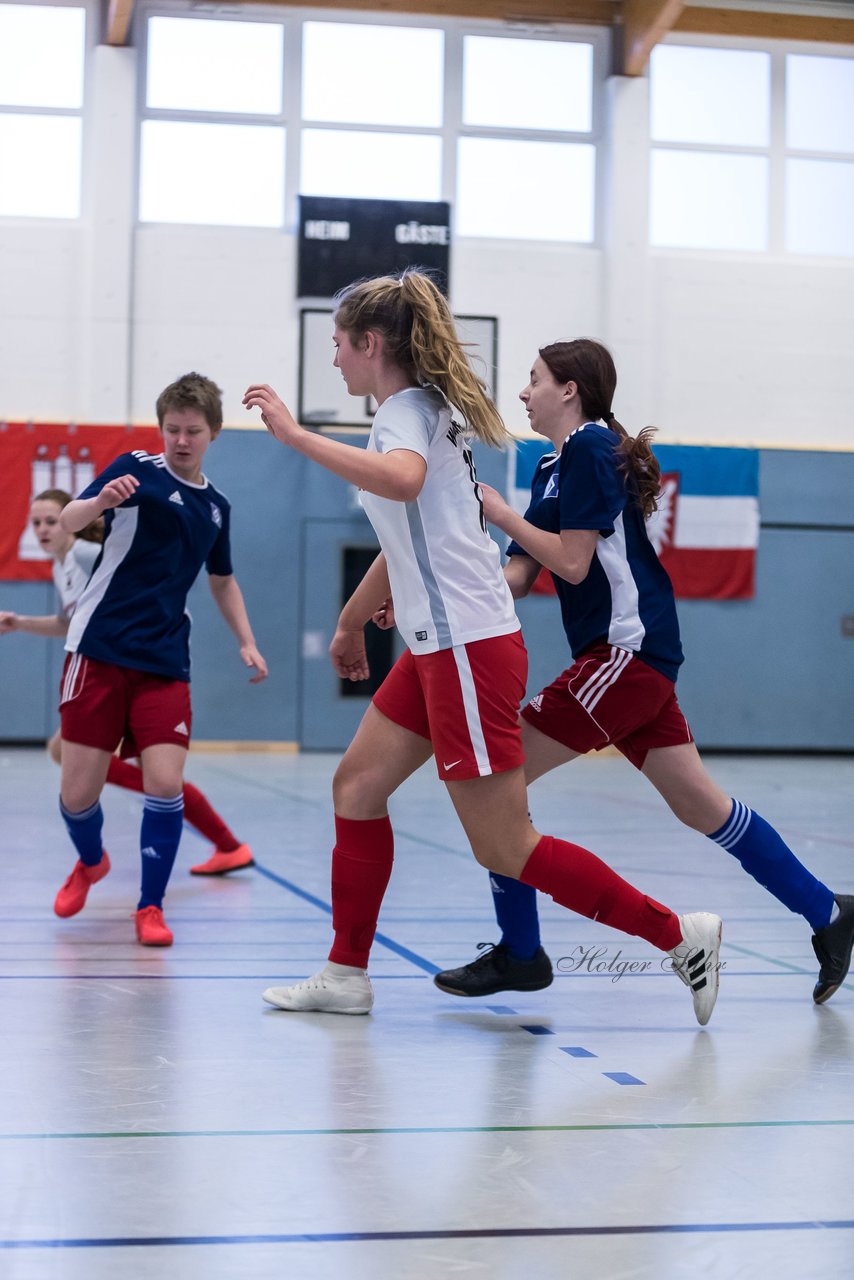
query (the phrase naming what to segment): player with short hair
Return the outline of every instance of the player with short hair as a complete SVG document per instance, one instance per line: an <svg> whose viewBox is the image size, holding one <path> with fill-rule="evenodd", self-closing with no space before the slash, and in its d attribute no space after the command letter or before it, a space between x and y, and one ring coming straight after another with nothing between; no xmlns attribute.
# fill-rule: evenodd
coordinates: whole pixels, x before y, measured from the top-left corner
<svg viewBox="0 0 854 1280"><path fill-rule="evenodd" d="M99 800L115 749L130 738L143 766L144 802L141 830L142 890L135 917L137 941L148 946L170 946L174 937L163 919L162 902L180 840L183 818L183 773L191 732L188 592L204 565L215 602L238 641L242 661L255 672L251 684L265 679L268 667L257 649L242 595L230 562L230 502L201 472L204 455L222 427L221 391L209 378L190 372L168 386L157 399L157 416L163 442L163 453L132 452L121 455L61 512L60 524L73 534L103 515L106 531L103 552L79 600L68 629L60 705L62 742L61 811L79 859L55 901L57 915L72 916L81 910L91 887L111 869L101 842L103 816Z"/></svg>
<svg viewBox="0 0 854 1280"><path fill-rule="evenodd" d="M48 489L36 495L31 502L30 521L40 547L52 558L52 574L61 609L56 615L28 616L0 610L0 635L23 632L47 637L65 637L71 616L91 574L101 550L104 532L102 520L76 534L68 534L60 525L60 513L72 500L72 496L62 489ZM185 820L213 844L214 850L204 862L189 869L193 875L218 876L255 865L249 845L239 841L202 792L186 780L183 788ZM108 769L106 783L139 793L144 791L142 770L129 759L112 756ZM48 754L55 763L61 763L61 733L58 728L47 743Z"/></svg>

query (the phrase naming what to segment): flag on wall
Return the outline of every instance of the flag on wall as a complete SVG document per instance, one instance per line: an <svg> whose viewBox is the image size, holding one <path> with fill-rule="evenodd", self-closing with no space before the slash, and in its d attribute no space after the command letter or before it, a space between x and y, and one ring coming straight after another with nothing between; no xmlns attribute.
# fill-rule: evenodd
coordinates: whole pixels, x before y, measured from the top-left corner
<svg viewBox="0 0 854 1280"><path fill-rule="evenodd" d="M656 445L654 451L662 470L662 488L658 510L649 520L649 534L679 598L724 599L749 599L755 594L755 563L759 532L759 453L756 449L684 445ZM508 500L520 514L527 508L531 482L540 458L552 450L548 442L520 439L509 455ZM550 575L543 571L533 590L553 594Z"/></svg>
<svg viewBox="0 0 854 1280"><path fill-rule="evenodd" d="M29 507L33 496L47 489L63 489L76 497L107 464L123 452L140 449L156 453L162 451L161 437L156 427L92 426L61 424L0 424L0 580L50 580L52 561L38 545L29 523Z"/></svg>
<svg viewBox="0 0 854 1280"><path fill-rule="evenodd" d="M658 445L654 450L662 470L662 491L657 512L649 519L649 535L672 581L677 598L748 599L755 595L755 565L759 534L759 452L753 448Z"/></svg>

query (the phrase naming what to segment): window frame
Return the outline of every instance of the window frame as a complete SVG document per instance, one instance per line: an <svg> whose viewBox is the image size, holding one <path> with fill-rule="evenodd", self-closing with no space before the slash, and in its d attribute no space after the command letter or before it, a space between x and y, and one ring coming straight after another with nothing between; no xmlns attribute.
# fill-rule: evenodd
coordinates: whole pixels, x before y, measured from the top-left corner
<svg viewBox="0 0 854 1280"><path fill-rule="evenodd" d="M282 228L251 228L257 233L279 233L296 225L302 158L302 130L394 133L440 137L442 156L441 191L438 198L451 204L453 238L460 239L453 228L457 189L457 139L463 136L539 141L588 143L596 153L594 190L593 237L590 241L554 241L535 238L463 237L513 245L559 243L586 249L601 248L603 232L602 206L606 171L603 130L606 117L606 86L611 54L611 32L607 27L569 24L508 24L486 19L448 18L425 14L281 7L274 4L242 9L233 20L278 23L284 28L282 112L272 115L155 108L146 106L148 67L147 21L153 17L231 20L232 13L196 10L188 3L171 6L160 0L146 0L134 9L134 42L140 51L138 79L135 226L194 226L203 224L140 222L139 147L143 120L158 119L211 123L274 124L286 130L284 221ZM303 22L374 26L379 19L382 25L439 30L444 34L443 120L440 126L378 125L302 118ZM462 125L463 40L467 35L589 44L592 48L592 82L591 127L589 133ZM217 224L219 230L241 230L244 224Z"/></svg>
<svg viewBox="0 0 854 1280"><path fill-rule="evenodd" d="M826 255L789 251L786 246L786 172L788 159L820 159L854 164L854 153L814 151L788 147L786 140L786 58L792 55L844 58L854 63L854 50L851 45L743 37L669 33L661 43L670 46L734 49L766 53L770 60L769 142L766 147L748 145L671 142L653 139L649 125L650 173L650 215L652 208L652 153L657 150L723 154L742 154L768 157L767 241L764 250L653 245L648 236L648 251L654 255L733 255L750 260L776 260L814 262L820 257L825 262L851 262L852 256ZM651 73L648 66L646 73L648 79Z"/></svg>
<svg viewBox="0 0 854 1280"><path fill-rule="evenodd" d="M77 225L84 221L89 211L88 184L90 146L88 136L91 119L91 96L90 85L91 63L96 43L96 34L100 17L93 0L11 0L12 3L26 3L27 7L44 8L82 9L84 14L83 70L81 104L73 107L39 106L24 106L0 103L0 114L7 116L44 116L76 119L80 121L81 139L79 181L79 212L73 217L46 214L0 214L0 225L16 225L45 224L59 226Z"/></svg>

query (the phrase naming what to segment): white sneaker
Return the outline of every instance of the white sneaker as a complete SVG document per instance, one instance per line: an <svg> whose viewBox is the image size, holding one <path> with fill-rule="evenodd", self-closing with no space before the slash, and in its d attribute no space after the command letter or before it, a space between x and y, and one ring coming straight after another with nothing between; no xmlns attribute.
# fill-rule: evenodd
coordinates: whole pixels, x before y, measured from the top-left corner
<svg viewBox="0 0 854 1280"><path fill-rule="evenodd" d="M329 962L323 970L309 979L287 987L271 987L264 991L262 998L268 1003L286 1011L316 1011L354 1015L369 1014L373 1004L373 991L366 971Z"/></svg>
<svg viewBox="0 0 854 1280"><path fill-rule="evenodd" d="M675 973L692 991L695 1015L700 1025L706 1025L710 1018L718 995L720 962L719 958L722 929L722 919L716 915L704 911L680 916L680 924L683 941L669 952Z"/></svg>

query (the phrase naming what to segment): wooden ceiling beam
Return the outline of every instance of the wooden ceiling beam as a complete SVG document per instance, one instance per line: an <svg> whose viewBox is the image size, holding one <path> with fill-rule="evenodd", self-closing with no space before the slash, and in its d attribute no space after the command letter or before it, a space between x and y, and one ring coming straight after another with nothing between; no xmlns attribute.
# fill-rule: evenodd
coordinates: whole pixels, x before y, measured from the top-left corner
<svg viewBox="0 0 854 1280"><path fill-rule="evenodd" d="M133 0L109 0L106 19L104 43L113 46L121 46L126 45L133 11Z"/></svg>
<svg viewBox="0 0 854 1280"><path fill-rule="evenodd" d="M743 9L690 6L685 8L673 26L675 32L690 34L701 34L796 41L837 43L842 45L854 43L854 18L817 16Z"/></svg>
<svg viewBox="0 0 854 1280"><path fill-rule="evenodd" d="M673 27L685 7L685 0L624 0L622 7L622 64L619 68L620 73L627 76L641 76L645 70L653 48Z"/></svg>

